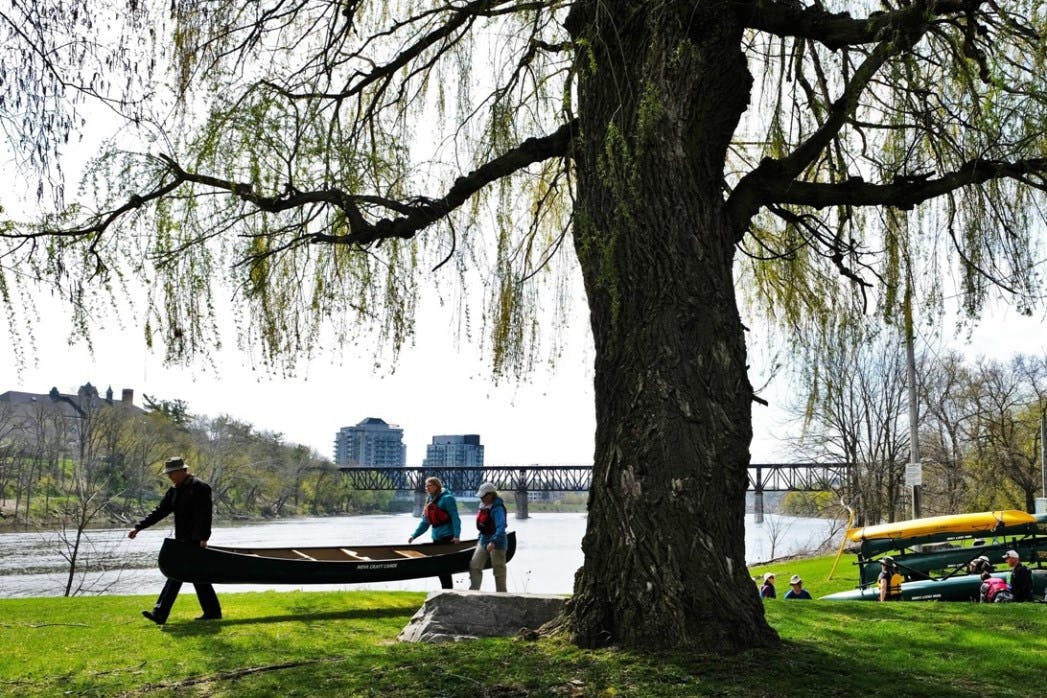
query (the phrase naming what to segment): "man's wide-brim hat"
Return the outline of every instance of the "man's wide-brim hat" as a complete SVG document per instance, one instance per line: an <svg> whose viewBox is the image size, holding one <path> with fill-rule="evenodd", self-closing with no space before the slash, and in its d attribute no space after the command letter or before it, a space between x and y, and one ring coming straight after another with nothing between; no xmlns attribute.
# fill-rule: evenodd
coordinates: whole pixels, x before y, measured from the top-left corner
<svg viewBox="0 0 1047 698"><path fill-rule="evenodd" d="M185 463L183 458L177 457L175 458L171 458L166 461L163 468L162 474L168 474L176 471L188 469L188 467Z"/></svg>

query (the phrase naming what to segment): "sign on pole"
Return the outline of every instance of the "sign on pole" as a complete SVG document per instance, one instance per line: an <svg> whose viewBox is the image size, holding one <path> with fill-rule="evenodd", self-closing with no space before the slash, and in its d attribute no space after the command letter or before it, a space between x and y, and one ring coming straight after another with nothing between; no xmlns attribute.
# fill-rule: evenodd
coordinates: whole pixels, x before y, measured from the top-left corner
<svg viewBox="0 0 1047 698"><path fill-rule="evenodd" d="M910 487L921 486L922 484L922 463L911 463L906 465L905 474L905 485Z"/></svg>

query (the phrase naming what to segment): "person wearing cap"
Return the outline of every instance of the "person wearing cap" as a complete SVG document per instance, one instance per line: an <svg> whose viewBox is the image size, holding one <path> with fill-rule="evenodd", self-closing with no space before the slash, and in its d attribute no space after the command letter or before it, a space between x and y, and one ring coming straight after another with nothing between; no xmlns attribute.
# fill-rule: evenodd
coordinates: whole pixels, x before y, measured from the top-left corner
<svg viewBox="0 0 1047 698"><path fill-rule="evenodd" d="M760 589L760 598L764 599L769 598L776 598L776 590L774 585L775 579L775 574L768 572L763 575L763 583Z"/></svg>
<svg viewBox="0 0 1047 698"><path fill-rule="evenodd" d="M901 586L903 579L901 575L897 570L893 557L885 556L881 559L881 571L878 576L879 598L880 602L887 601L901 600Z"/></svg>
<svg viewBox="0 0 1047 698"><path fill-rule="evenodd" d="M470 562L470 590L480 590L483 570L490 560L497 592L506 592L506 560L508 541L506 530L507 524L507 512L504 502L498 495L494 483L486 482L480 485L476 494L481 502L476 521L479 534L478 543Z"/></svg>
<svg viewBox="0 0 1047 698"><path fill-rule="evenodd" d="M1033 587L1031 571L1021 563L1019 553L1014 550L1009 550L1004 554L1003 559L1011 569L1009 583L1014 602L1024 602L1033 601Z"/></svg>
<svg viewBox="0 0 1047 698"><path fill-rule="evenodd" d="M129 531L128 538L135 539L139 531L155 524L173 513L174 517L174 539L185 544L206 547L211 534L212 518L212 492L208 484L192 475L182 458L171 458L166 461L162 472L168 477L172 484L156 508ZM182 585L180 581L168 579L151 611L142 611L142 616L159 625L165 624ZM194 586L203 614L195 620L216 620L222 617L221 607L212 585L208 583L195 583Z"/></svg>
<svg viewBox="0 0 1047 698"><path fill-rule="evenodd" d="M425 488L427 495L422 517L415 531L408 539L409 544L426 531L431 529L432 543L459 543L461 526L457 503L454 497L443 485L442 481L436 477L428 477L425 481ZM453 588L452 578L451 574L440 574L439 578L442 588L447 589Z"/></svg>
<svg viewBox="0 0 1047 698"><path fill-rule="evenodd" d="M790 590L786 592L783 598L786 599L803 599L810 600L813 598L810 594L803 586L802 578L798 575L794 574L790 578L789 582L790 586Z"/></svg>

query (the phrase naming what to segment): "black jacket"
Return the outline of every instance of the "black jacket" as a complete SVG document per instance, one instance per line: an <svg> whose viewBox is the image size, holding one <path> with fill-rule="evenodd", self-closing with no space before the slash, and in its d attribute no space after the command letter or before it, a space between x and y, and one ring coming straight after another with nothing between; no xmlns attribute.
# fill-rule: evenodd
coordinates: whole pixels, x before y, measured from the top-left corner
<svg viewBox="0 0 1047 698"><path fill-rule="evenodd" d="M1011 590L1015 601L1033 601L1033 584L1031 571L1020 562L1011 570L1010 580Z"/></svg>
<svg viewBox="0 0 1047 698"><path fill-rule="evenodd" d="M136 525L136 529L148 528L166 517L173 512L175 517L175 538L180 541L190 542L208 541L211 535L212 515L212 498L210 485L190 474L178 487L170 487L157 507Z"/></svg>

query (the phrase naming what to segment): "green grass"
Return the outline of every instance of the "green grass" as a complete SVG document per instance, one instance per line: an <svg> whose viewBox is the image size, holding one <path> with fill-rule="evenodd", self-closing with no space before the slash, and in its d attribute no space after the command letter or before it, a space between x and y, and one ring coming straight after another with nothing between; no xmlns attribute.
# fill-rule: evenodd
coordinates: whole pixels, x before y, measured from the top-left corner
<svg viewBox="0 0 1047 698"><path fill-rule="evenodd" d="M768 571L776 575L776 589L779 597L789 590L788 580L794 574L800 574L805 586L815 599L833 593L854 589L858 584L858 567L854 565L855 555L843 554L831 579L829 577L835 555L831 555L793 560L752 567L750 569L751 575L760 577Z"/></svg>
<svg viewBox="0 0 1047 698"><path fill-rule="evenodd" d="M766 601L767 617L784 640L778 648L724 657L699 653L644 655L618 650L582 651L557 638L534 641L512 638L434 645L396 643L395 637L420 605L425 594L361 592L270 592L221 595L227 619L217 622L194 622L198 609L191 589L185 590L165 627L154 626L139 615L154 597L105 597L0 600L0 692L4 696L425 696L624 696L676 698L682 696L864 696L885 691L894 696L1027 696L1042 693L1047 654L1047 605ZM831 557L770 566L779 578L799 572L819 595L840 589L825 580ZM839 580L841 590L854 582Z"/></svg>

